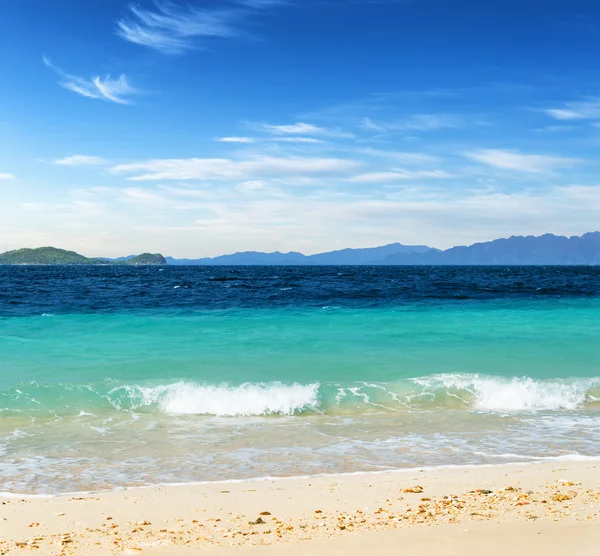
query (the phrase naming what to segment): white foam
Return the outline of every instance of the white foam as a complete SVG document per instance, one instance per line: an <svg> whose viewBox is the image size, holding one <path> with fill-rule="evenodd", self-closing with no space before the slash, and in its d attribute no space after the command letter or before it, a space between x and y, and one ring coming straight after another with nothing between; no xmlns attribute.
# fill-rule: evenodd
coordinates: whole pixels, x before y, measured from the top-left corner
<svg viewBox="0 0 600 556"><path fill-rule="evenodd" d="M364 412L410 410L447 407L488 412L574 411L598 403L600 396L600 377L586 378L539 380L527 377L507 377L473 374L439 374L384 384L371 383L337 384L316 384L248 383L237 386L193 383L188 381L154 386L124 385L111 390L106 397L116 409L130 411L157 409L172 415L187 414L234 417L241 416L280 415L284 416L299 415L308 410L323 413L351 410L359 414Z"/></svg>
<svg viewBox="0 0 600 556"><path fill-rule="evenodd" d="M140 387L132 386L122 387L118 390L125 390L135 409L146 406L158 405L163 412L171 414L187 414L224 416L292 415L306 409L317 408L319 384L302 385L298 384L285 385L280 383L247 383L239 386L221 385L202 385L186 382L180 382L174 384L151 387Z"/></svg>
<svg viewBox="0 0 600 556"><path fill-rule="evenodd" d="M474 409L485 411L529 411L552 410L573 410L583 407L587 402L596 401L596 397L591 395L591 390L600 387L600 378L565 379L561 380L556 379L545 381L524 377L505 378L501 377L465 374L441 374L414 380L414 382L426 388L443 388L449 390L459 390L469 394L474 399Z"/></svg>
<svg viewBox="0 0 600 556"><path fill-rule="evenodd" d="M343 480L350 477L365 477L389 475L413 475L417 472L421 473L454 470L524 468L534 465L560 463L595 463L600 462L600 456L585 456L578 454L566 454L560 456L532 458L528 461L514 461L499 463L454 464L415 466L396 468L391 467L374 471L367 470L333 473L318 473L302 475L276 476L269 475L235 479L176 482L159 482L142 485L128 486L117 486L112 488L91 490L65 491L58 493L50 493L34 494L5 491L0 491L0 499L53 499L68 496L87 496L120 491L142 491L157 488L163 488L205 486L263 483L268 482L272 483L298 481L323 478ZM559 480L560 483L567 480Z"/></svg>

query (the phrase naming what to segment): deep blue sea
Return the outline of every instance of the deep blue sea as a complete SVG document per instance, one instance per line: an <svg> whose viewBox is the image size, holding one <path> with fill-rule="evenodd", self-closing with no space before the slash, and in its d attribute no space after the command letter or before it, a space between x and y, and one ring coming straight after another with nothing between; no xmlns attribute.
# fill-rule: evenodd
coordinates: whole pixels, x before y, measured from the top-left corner
<svg viewBox="0 0 600 556"><path fill-rule="evenodd" d="M330 473L600 456L600 268L590 267L74 267L0 266L0 491L18 493L54 493L117 488L126 486Z"/></svg>

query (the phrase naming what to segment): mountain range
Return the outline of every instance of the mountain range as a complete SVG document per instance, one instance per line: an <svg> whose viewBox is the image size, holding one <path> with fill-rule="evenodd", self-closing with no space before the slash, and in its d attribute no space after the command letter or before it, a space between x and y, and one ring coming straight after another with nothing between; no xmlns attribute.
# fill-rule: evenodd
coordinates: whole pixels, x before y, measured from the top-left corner
<svg viewBox="0 0 600 556"><path fill-rule="evenodd" d="M465 246L454 247L443 251L422 245L411 246L395 243L380 247L361 249L346 249L307 256L297 252L283 253L279 252L269 253L249 251L209 258L193 259L177 259L170 257L166 258L168 265L200 265L204 266L217 265L600 265L600 232L593 232L578 236L568 237L549 234L538 236L518 236Z"/></svg>
<svg viewBox="0 0 600 556"><path fill-rule="evenodd" d="M397 243L371 248L353 249L349 248L336 251L327 252L308 256L298 252L280 253L281 252L268 253L249 251L209 258L193 259L175 259L167 256L167 264L178 265L307 265L358 265L379 264L387 257L402 254L423 254L437 250L427 246L408 246Z"/></svg>
<svg viewBox="0 0 600 556"><path fill-rule="evenodd" d="M295 252L283 253L279 252L269 253L250 251L208 258L192 259L178 259L155 254L132 255L116 259L96 258L91 259L74 252L48 247L33 249L21 249L0 254L0 265L48 264L52 265L105 264L201 266L229 266L242 265L253 266L314 265L504 265L600 265L600 232L593 232L578 236L567 237L550 234L539 236L516 236L442 250L422 245L405 245L397 243L371 248L345 249L310 255Z"/></svg>

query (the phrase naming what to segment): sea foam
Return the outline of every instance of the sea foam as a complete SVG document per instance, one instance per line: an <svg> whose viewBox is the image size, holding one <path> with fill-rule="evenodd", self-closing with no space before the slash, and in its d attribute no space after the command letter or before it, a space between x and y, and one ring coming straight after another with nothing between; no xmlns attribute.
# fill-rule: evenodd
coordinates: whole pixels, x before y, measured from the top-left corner
<svg viewBox="0 0 600 556"><path fill-rule="evenodd" d="M472 374L441 374L416 379L412 381L434 394L442 392L455 395L469 402L473 409L484 411L511 411L574 410L598 401L600 392L600 378L587 378L538 380L528 377L515 377L509 378Z"/></svg>
<svg viewBox="0 0 600 556"><path fill-rule="evenodd" d="M0 391L0 412L6 416L28 415L47 416L74 415L80 418L101 415L107 410L125 411L133 414L155 412L172 415L239 416L297 416L321 414L332 415L358 415L369 413L444 410L495 412L573 411L600 408L600 377L539 379L528 377L506 377L478 374L446 373L388 382L341 382L303 383L262 382L238 384L185 381L159 383L117 384L99 383L84 385L39 384L31 383Z"/></svg>
<svg viewBox="0 0 600 556"><path fill-rule="evenodd" d="M292 415L318 406L318 398L319 384L293 384L287 385L280 383L248 383L237 386L225 385L203 385L186 382L179 382L174 384L151 387L128 386L117 389L125 389L134 410L156 405L164 412L170 414L187 414L223 416Z"/></svg>

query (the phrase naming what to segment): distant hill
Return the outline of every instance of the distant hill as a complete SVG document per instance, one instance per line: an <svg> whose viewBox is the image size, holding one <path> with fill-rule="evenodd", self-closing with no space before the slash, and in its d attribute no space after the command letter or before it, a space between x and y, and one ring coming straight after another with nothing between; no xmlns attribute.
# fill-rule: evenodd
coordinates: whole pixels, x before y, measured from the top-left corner
<svg viewBox="0 0 600 556"><path fill-rule="evenodd" d="M101 264L110 264L108 262L88 258L75 252L51 247L43 247L32 249L21 249L10 251L0 254L0 264L7 265L78 265Z"/></svg>
<svg viewBox="0 0 600 556"><path fill-rule="evenodd" d="M118 264L139 266L166 265L168 264L164 256L160 254L143 253L137 256L131 257L117 263Z"/></svg>
<svg viewBox="0 0 600 556"><path fill-rule="evenodd" d="M138 255L127 255L129 256L125 256L114 258L108 258L104 257L98 258L98 260L102 260L113 263L114 262L125 262L130 259L132 259Z"/></svg>
<svg viewBox="0 0 600 556"><path fill-rule="evenodd" d="M211 258L189 259L176 259L171 257L167 257L167 261L169 265L204 266L220 265L224 266L229 265L294 265L305 264L306 256L300 253L279 253L281 252L268 253L250 251L246 252L241 252L229 255L224 255Z"/></svg>
<svg viewBox="0 0 600 556"><path fill-rule="evenodd" d="M122 261L111 261L107 259L93 258L88 258L75 252L51 247L41 247L43 248L26 249L28 248L11 251L0 254L0 265L163 265L167 264L165 259L162 255L145 253Z"/></svg>
<svg viewBox="0 0 600 556"><path fill-rule="evenodd" d="M388 265L600 265L600 232L594 232L578 236L568 237L549 234L541 236L518 236L465 246L454 247L445 251L431 252L420 254L396 254L386 257L381 263Z"/></svg>
<svg viewBox="0 0 600 556"><path fill-rule="evenodd" d="M423 245L413 246L408 246L397 243L379 247L359 249L346 249L307 256L297 252L282 253L280 252L268 253L249 251L209 258L195 259L175 259L167 256L167 264L174 265L279 265L347 265L380 264L387 256L395 254L437 252L437 250Z"/></svg>
<svg viewBox="0 0 600 556"><path fill-rule="evenodd" d="M399 243L395 243L387 245L373 248L353 249L346 249L318 254L307 257L309 264L324 265L354 265L377 264L386 257L401 254L420 254L434 252L438 252L438 250L424 245L411 246L403 245Z"/></svg>

